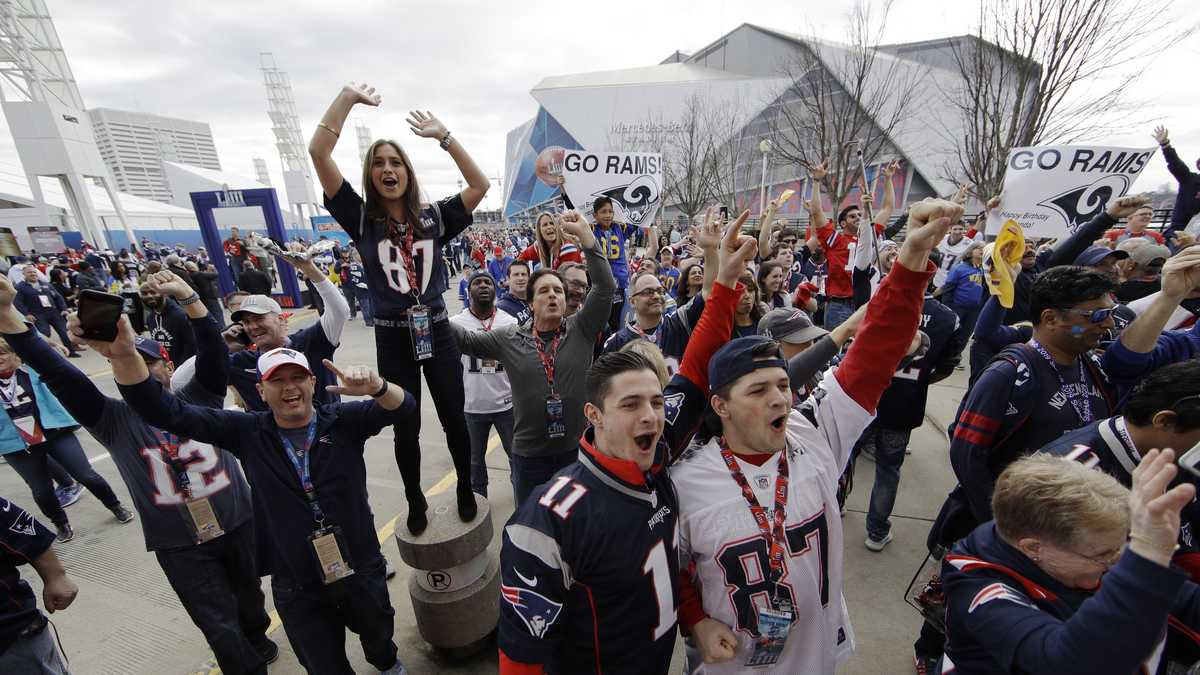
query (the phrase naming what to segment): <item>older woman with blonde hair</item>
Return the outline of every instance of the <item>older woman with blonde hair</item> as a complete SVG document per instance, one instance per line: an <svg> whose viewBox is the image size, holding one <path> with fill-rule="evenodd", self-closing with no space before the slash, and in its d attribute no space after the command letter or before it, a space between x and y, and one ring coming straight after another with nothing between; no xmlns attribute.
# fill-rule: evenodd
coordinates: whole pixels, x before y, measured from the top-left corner
<svg viewBox="0 0 1200 675"><path fill-rule="evenodd" d="M940 673L1154 673L1158 669L1168 624L1193 637L1200 626L1200 588L1170 564L1180 531L1180 510L1195 497L1195 487L1186 483L1167 489L1177 473L1172 450L1150 450L1133 472L1131 491L1110 476L1071 459L1038 455L1015 461L998 477L992 499L994 519L958 543L943 562L947 642Z"/></svg>

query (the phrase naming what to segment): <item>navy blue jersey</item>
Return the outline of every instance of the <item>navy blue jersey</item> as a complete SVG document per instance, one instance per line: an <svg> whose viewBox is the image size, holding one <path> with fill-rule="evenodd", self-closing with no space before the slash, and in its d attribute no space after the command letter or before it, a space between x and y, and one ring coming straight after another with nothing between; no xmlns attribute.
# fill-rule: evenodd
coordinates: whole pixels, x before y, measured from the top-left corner
<svg viewBox="0 0 1200 675"><path fill-rule="evenodd" d="M505 312L513 317L517 320L519 326L523 327L528 326L532 318L532 311L529 303L514 296L506 292L502 298L496 304L497 308Z"/></svg>
<svg viewBox="0 0 1200 675"><path fill-rule="evenodd" d="M448 274L441 250L442 245L471 225L473 217L457 194L426 206L420 213L420 224L415 227L411 253L418 289L411 288L405 260L400 248L388 239L388 223L367 220L363 200L346 180L332 198L326 197L324 201L326 207L355 243L363 261L375 315L382 317L393 317L401 315L414 305L418 295L422 304L434 310L445 310L442 296L448 286Z"/></svg>
<svg viewBox="0 0 1200 675"><path fill-rule="evenodd" d="M589 430L582 441L578 460L558 473L553 479L537 488L512 516L504 530L501 557L501 614L498 644L507 658L522 663L543 664L547 673L577 675L591 673L668 673L674 647L678 604L678 501L668 476L659 470L641 474L634 463L605 457L591 446Z"/></svg>
<svg viewBox="0 0 1200 675"><path fill-rule="evenodd" d="M629 245L629 241L636 233L638 228L632 224L623 224L614 222L607 231L595 225L593 231L603 253L608 260L619 289L627 288L628 276L627 252Z"/></svg>
<svg viewBox="0 0 1200 675"><path fill-rule="evenodd" d="M31 514L0 496L0 654L4 653L16 640L21 632L39 615L36 597L30 585L21 578L18 567L29 563L43 554L54 543L54 534Z"/></svg>
<svg viewBox="0 0 1200 675"><path fill-rule="evenodd" d="M959 360L966 336L954 339L959 325L958 317L953 311L932 297L925 297L919 329L929 337L930 343L924 354L895 372L891 383L880 399L874 424L880 428L895 430L911 430L923 425L928 389L936 373L943 377L951 372Z"/></svg>
<svg viewBox="0 0 1200 675"><path fill-rule="evenodd" d="M677 372L693 328L703 311L705 302L702 295L697 295L694 299L672 313L664 315L659 325L651 330L644 331L637 326L636 322L624 325L615 333L608 337L603 346L602 353L618 351L626 344L636 339L645 339L655 344L662 351L670 376Z"/></svg>

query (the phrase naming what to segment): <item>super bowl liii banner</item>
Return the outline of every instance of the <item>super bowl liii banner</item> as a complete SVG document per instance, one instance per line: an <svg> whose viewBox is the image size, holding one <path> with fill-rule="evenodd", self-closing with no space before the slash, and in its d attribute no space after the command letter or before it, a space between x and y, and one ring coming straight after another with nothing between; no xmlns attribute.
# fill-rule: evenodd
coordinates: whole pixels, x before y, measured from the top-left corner
<svg viewBox="0 0 1200 675"><path fill-rule="evenodd" d="M998 233L1003 223L1011 219L1021 225L1026 237L1061 238L1101 213L1109 202L1130 192L1135 181L1155 152L1154 148L1143 149L1096 146L1045 146L1013 148L1009 153L1000 207L989 214L987 233Z"/></svg>
<svg viewBox="0 0 1200 675"><path fill-rule="evenodd" d="M644 227L652 225L662 202L663 176L661 155L656 153L591 152L578 150L566 150L562 161L563 191L572 206L592 219L592 204L597 197L604 196L612 199L614 210L614 220Z"/></svg>

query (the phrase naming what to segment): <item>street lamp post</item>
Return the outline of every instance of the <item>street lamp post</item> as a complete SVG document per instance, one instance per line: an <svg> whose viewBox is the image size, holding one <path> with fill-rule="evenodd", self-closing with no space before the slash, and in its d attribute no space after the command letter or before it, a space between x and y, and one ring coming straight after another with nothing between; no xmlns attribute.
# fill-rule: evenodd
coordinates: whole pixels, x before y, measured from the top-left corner
<svg viewBox="0 0 1200 675"><path fill-rule="evenodd" d="M768 157L772 147L771 142L767 139L763 139L759 145L759 149L762 154L762 167L760 185L760 221L765 214L766 176L768 165ZM759 227L765 227L766 223L761 223Z"/></svg>

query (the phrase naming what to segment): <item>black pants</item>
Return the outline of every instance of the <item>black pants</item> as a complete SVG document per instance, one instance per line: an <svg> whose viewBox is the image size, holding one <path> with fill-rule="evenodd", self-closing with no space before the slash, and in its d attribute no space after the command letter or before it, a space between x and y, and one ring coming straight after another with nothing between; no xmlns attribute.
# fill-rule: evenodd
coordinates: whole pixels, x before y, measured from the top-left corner
<svg viewBox="0 0 1200 675"><path fill-rule="evenodd" d="M394 629L394 610L390 603L385 577L384 561L381 555L373 562L357 569L353 575L329 585L302 586L278 575L272 577L273 597L287 636L301 664L308 673L323 675L353 674L345 649L345 628L358 635L367 661L380 671L390 669L397 661L398 650L392 638Z"/></svg>
<svg viewBox="0 0 1200 675"><path fill-rule="evenodd" d="M265 601L256 567L254 526L252 520L216 539L191 547L156 551L156 557L168 580L193 622L201 631L213 652L222 671L233 674L266 672L265 660L256 647L267 642L265 633L271 621L264 608Z"/></svg>
<svg viewBox="0 0 1200 675"><path fill-rule="evenodd" d="M460 489L470 489L470 441L464 412L465 402L462 374L461 354L448 320L433 322L433 357L420 362L415 361L410 330L405 327L386 327L375 323L377 357L380 374L390 382L397 384L420 401L421 393L420 373L423 368L455 469ZM420 465L421 453L419 441L421 418L418 412L414 419L394 426L395 456L410 504L421 504L423 499L420 483Z"/></svg>
<svg viewBox="0 0 1200 675"><path fill-rule="evenodd" d="M109 509L116 507L120 502L110 486L91 466L80 444L72 431L61 432L52 430L47 432L47 440L22 451L12 452L4 456L30 488L35 502L43 514L57 527L69 523L65 510L60 505L54 491L54 486L47 464L47 458L52 457L75 479L81 483Z"/></svg>
<svg viewBox="0 0 1200 675"><path fill-rule="evenodd" d="M50 337L50 329L53 328L66 348L72 353L76 352L75 347L67 330L66 321L62 315L56 312L50 312L45 314L35 315L35 325L38 331L48 338Z"/></svg>

